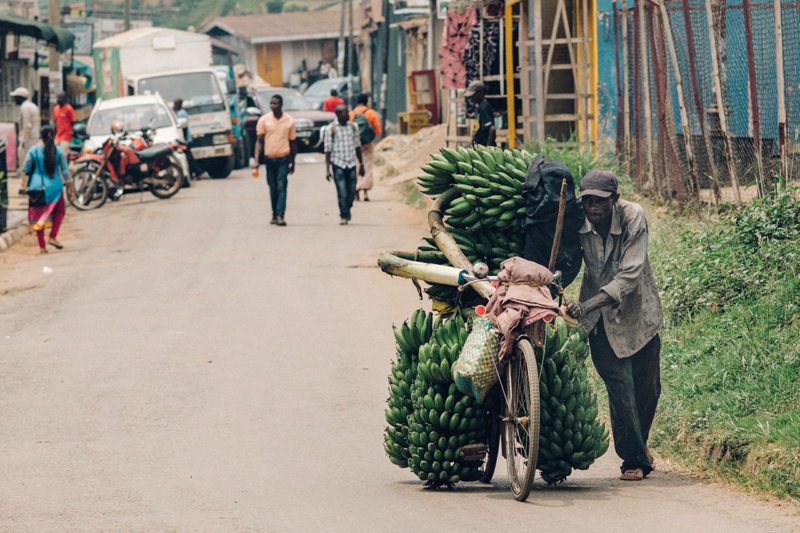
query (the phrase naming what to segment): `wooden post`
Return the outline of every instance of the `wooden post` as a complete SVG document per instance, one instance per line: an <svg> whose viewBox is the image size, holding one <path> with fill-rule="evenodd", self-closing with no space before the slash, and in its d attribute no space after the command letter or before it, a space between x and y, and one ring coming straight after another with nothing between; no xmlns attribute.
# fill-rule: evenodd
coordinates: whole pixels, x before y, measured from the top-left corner
<svg viewBox="0 0 800 533"><path fill-rule="evenodd" d="M788 180L788 173L786 151L786 114L783 52L781 0L773 0L775 29L776 51L776 78L778 102L778 138L779 148L780 170L782 177L784 181Z"/></svg>
<svg viewBox="0 0 800 533"><path fill-rule="evenodd" d="M680 67L673 39L672 31L668 13L665 5L664 0L658 2L662 19L664 38L674 72L679 111L684 138L684 144L690 175L694 198L699 198L700 189L700 185L693 152L691 126L689 123L684 101L682 77L680 71Z"/></svg>
<svg viewBox="0 0 800 533"><path fill-rule="evenodd" d="M760 115L756 72L753 43L752 22L752 7L751 0L742 0L746 48L748 79L750 97L751 125L753 133L753 147L756 160L758 176L757 177L759 197L764 197L768 188L767 179L764 172L762 156L760 124Z"/></svg>
<svg viewBox="0 0 800 533"><path fill-rule="evenodd" d="M381 127L384 138L387 134L386 125L387 118L388 82L388 66L390 39L391 6L389 0L382 0L383 32L382 66L381 89Z"/></svg>
<svg viewBox="0 0 800 533"><path fill-rule="evenodd" d="M624 121L623 128L623 152L625 156L624 168L627 174L631 174L631 148L630 107L630 87L628 47L628 0L621 0L622 4L622 63L623 75L622 79L623 91L623 103L622 116Z"/></svg>
<svg viewBox="0 0 800 533"><path fill-rule="evenodd" d="M644 168L641 145L642 145L642 136L640 95L641 91L641 73L639 45L640 41L639 36L640 29L638 23L638 18L637 13L639 8L634 6L633 34L632 38L633 50L634 73L633 78L633 94L634 98L633 107L635 131L636 135L635 144L636 176L640 192L644 191Z"/></svg>
<svg viewBox="0 0 800 533"><path fill-rule="evenodd" d="M622 116L622 94L621 71L622 69L620 55L619 22L618 23L619 12L617 5L617 0L613 0L612 5L612 14L613 26L616 74L617 108L616 146L617 156L620 162L624 161L623 152L623 121L620 117Z"/></svg>
<svg viewBox="0 0 800 533"><path fill-rule="evenodd" d="M716 26L714 23L714 19L711 0L705 0L706 16L711 51L712 73L713 90L720 123L720 128L722 132L727 166L729 171L735 204L740 205L742 203L731 143L729 136L727 124L727 116L722 94L720 78L716 33Z"/></svg>
<svg viewBox="0 0 800 533"><path fill-rule="evenodd" d="M351 109L354 107L352 103L354 99L353 96L353 76L354 66L357 56L355 52L353 17L353 0L348 0L348 16L349 36L347 50L348 67L347 71L348 85L348 98L346 102L347 106Z"/></svg>
<svg viewBox="0 0 800 533"><path fill-rule="evenodd" d="M682 0L682 9L687 40L689 67L693 97L701 131L703 137L708 159L709 168L713 177L712 182L714 203L718 206L721 199L719 180L719 173L714 156L709 130L706 125L705 115L698 83L695 56L695 48L689 8L689 0Z"/></svg>
<svg viewBox="0 0 800 533"><path fill-rule="evenodd" d="M652 6L648 4L647 9L648 35L653 57L653 75L656 91L656 106L658 121L657 151L660 155L658 170L654 173L654 187L657 194L661 194L663 189L663 198L671 206L674 190L679 205L683 206L685 200L682 188L682 175L667 172L667 143L669 139L669 131L667 127L667 107L666 58L663 54L663 39L656 40L658 19L654 18ZM672 188L670 178L675 178L677 187Z"/></svg>
<svg viewBox="0 0 800 533"><path fill-rule="evenodd" d="M504 29L505 57L506 94L508 129L508 146L511 150L516 147L516 116L514 86L514 60L513 31L513 8L514 2L511 0L505 0Z"/></svg>
<svg viewBox="0 0 800 533"><path fill-rule="evenodd" d="M645 142L644 144L646 167L644 186L645 191L652 191L654 184L654 177L652 131L652 110L651 106L647 40L645 35L647 26L645 20L647 0L638 0L638 16L639 22L638 29L640 70L642 79L644 117L645 129L644 136Z"/></svg>
<svg viewBox="0 0 800 533"><path fill-rule="evenodd" d="M539 142L544 142L545 138L545 125L544 118L546 109L545 94L546 88L544 84L544 76L542 44L542 0L533 0L534 34L535 45L534 50L535 74L536 126L535 138Z"/></svg>
<svg viewBox="0 0 800 533"><path fill-rule="evenodd" d="M337 74L340 76L344 76L345 64L345 13L347 4L347 0L342 0L340 10L340 16L339 35L337 47Z"/></svg>

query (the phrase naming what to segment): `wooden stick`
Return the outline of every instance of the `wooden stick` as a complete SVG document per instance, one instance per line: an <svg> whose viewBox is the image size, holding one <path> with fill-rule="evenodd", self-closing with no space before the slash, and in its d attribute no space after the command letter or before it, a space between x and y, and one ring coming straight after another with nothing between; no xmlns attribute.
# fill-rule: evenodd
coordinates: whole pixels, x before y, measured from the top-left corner
<svg viewBox="0 0 800 533"><path fill-rule="evenodd" d="M776 55L776 78L778 102L778 136L780 167L781 174L784 180L788 180L788 173L786 153L786 115L785 92L784 67L783 47L782 38L782 19L781 0L774 0L773 3L775 27Z"/></svg>
<svg viewBox="0 0 800 533"><path fill-rule="evenodd" d="M557 256L559 250L561 238L563 231L566 203L566 198L567 180L564 178L561 185L558 214L554 236L551 248L551 252L548 267L551 272L555 271Z"/></svg>
<svg viewBox="0 0 800 533"><path fill-rule="evenodd" d="M612 0L612 13L614 40L614 54L616 70L617 110L616 145L615 143L618 158L621 164L624 160L623 151L623 130L622 109L623 105L622 100L623 90L622 92L621 72L622 68L620 56L620 48L619 25L618 21L619 15L619 11L617 7L617 0Z"/></svg>
<svg viewBox="0 0 800 533"><path fill-rule="evenodd" d="M692 146L691 128L689 123L685 105L682 78L680 71L680 67L674 43L670 20L664 1L660 0L658 3L660 10L662 19L664 39L666 43L673 69L675 80L679 111L684 139L684 144L690 175L690 181L693 191L693 197L698 198L700 190L699 176L695 167L695 161Z"/></svg>
<svg viewBox="0 0 800 533"><path fill-rule="evenodd" d="M644 134L645 141L645 145L644 149L645 153L646 169L644 186L645 190L652 191L654 184L654 178L652 130L652 112L650 94L650 89L648 47L645 33L647 28L645 20L647 0L638 0L638 14L639 22L638 29L639 49L643 94L643 99L645 130Z"/></svg>
<svg viewBox="0 0 800 533"><path fill-rule="evenodd" d="M627 174L631 175L631 161L632 157L631 150L630 106L630 82L628 48L628 0L622 0L622 53L623 75L622 79L623 91L623 107L621 115L624 121L623 128L623 152L625 155L625 169Z"/></svg>
<svg viewBox="0 0 800 533"><path fill-rule="evenodd" d="M758 93L757 77L755 63L752 24L752 7L751 0L742 0L746 48L748 80L750 101L750 110L751 124L753 135L753 148L756 161L758 174L757 179L759 196L764 197L767 187L762 158L760 123L760 115Z"/></svg>
<svg viewBox="0 0 800 533"><path fill-rule="evenodd" d="M461 193L455 189L451 189L438 197L428 214L428 221L432 235L438 247L444 254L452 265L461 269L472 270L473 266L463 253L458 245L449 233L443 223L443 213L451 201ZM495 290L490 283L482 281L469 285L481 296L488 299Z"/></svg>
<svg viewBox="0 0 800 533"><path fill-rule="evenodd" d="M740 206L742 202L733 153L727 125L727 116L721 86L717 46L716 31L717 25L714 24L714 19L711 0L705 0L706 17L711 51L712 72L713 90L720 123L720 128L722 132L725 155L732 186L735 204Z"/></svg>

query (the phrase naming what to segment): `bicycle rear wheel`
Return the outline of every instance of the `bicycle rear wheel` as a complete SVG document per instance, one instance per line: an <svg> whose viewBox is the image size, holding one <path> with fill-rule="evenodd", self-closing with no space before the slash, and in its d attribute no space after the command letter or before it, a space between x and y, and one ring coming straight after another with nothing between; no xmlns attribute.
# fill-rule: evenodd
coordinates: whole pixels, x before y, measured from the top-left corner
<svg viewBox="0 0 800 533"><path fill-rule="evenodd" d="M511 489L515 499L522 502L526 500L533 486L538 456L538 449L540 430L539 380L537 364L533 347L529 339L523 338L518 342L513 355L506 368L505 377L505 399L503 418L503 438Z"/></svg>

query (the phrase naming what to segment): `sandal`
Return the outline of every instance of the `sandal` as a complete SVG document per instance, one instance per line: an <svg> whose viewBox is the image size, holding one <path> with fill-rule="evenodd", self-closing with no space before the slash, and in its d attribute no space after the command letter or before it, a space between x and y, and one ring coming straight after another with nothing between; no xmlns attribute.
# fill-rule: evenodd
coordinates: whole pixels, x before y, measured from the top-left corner
<svg viewBox="0 0 800 533"><path fill-rule="evenodd" d="M48 243L57 249L63 249L64 247L60 242L55 239L51 238L52 239L49 239Z"/></svg>
<svg viewBox="0 0 800 533"><path fill-rule="evenodd" d="M623 471L621 477L620 475L620 480L627 481L642 481L644 478L643 469L629 469Z"/></svg>

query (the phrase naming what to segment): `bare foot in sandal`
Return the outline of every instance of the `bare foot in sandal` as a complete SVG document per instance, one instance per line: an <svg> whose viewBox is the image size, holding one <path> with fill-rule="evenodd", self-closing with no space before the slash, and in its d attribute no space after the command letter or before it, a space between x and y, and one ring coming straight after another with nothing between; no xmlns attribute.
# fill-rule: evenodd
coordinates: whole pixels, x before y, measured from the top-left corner
<svg viewBox="0 0 800 533"><path fill-rule="evenodd" d="M644 478L643 469L630 469L623 471L621 477L620 475L620 480L627 481L642 481Z"/></svg>

